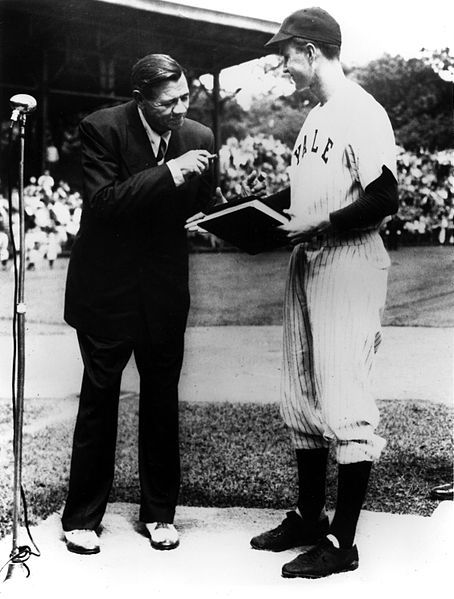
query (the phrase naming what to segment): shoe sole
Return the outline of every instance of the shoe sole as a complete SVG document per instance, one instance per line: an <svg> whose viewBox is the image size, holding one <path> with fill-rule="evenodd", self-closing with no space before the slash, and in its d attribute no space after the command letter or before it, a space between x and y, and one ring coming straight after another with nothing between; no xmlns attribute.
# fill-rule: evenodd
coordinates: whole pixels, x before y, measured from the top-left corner
<svg viewBox="0 0 454 599"><path fill-rule="evenodd" d="M291 549L298 547L300 545L296 545L288 547L276 549L270 548L254 546L251 542L251 547L253 550L260 551L264 551L276 553Z"/></svg>
<svg viewBox="0 0 454 599"><path fill-rule="evenodd" d="M176 541L178 542L172 544L168 544L156 543L150 540L150 543L153 548L157 550L163 551L172 550L178 547L179 545L179 541Z"/></svg>
<svg viewBox="0 0 454 599"><path fill-rule="evenodd" d="M430 498L434 500L444 501L445 500L450 500L452 501L454 497L454 493L444 493L446 494L439 493L435 493L435 492L430 494Z"/></svg>
<svg viewBox="0 0 454 599"><path fill-rule="evenodd" d="M326 577L335 574L343 573L356 570L360 564L358 562L354 562L346 567L342 569L333 571L326 574L300 574L287 572L283 570L282 573L282 577L287 578L298 578L317 579Z"/></svg>
<svg viewBox="0 0 454 599"><path fill-rule="evenodd" d="M319 537L319 538L311 540L311 542L306 541L303 543L294 544L287 546L279 548L273 548L255 546L251 541L250 544L251 548L255 550L265 551L278 553L284 551L291 549L300 548L309 549L317 544L323 537Z"/></svg>
<svg viewBox="0 0 454 599"><path fill-rule="evenodd" d="M260 547L257 547L251 544L251 548L258 551L265 551L270 552L277 553L293 549L301 549L306 550L311 548L315 546L318 542L319 541L314 541L314 543L308 543L288 546L283 548L276 549Z"/></svg>
<svg viewBox="0 0 454 599"><path fill-rule="evenodd" d="M68 544L67 542L67 547L68 551L81 555L92 555L96 554L100 552L100 547L96 547L92 549L87 549L74 544L69 542Z"/></svg>

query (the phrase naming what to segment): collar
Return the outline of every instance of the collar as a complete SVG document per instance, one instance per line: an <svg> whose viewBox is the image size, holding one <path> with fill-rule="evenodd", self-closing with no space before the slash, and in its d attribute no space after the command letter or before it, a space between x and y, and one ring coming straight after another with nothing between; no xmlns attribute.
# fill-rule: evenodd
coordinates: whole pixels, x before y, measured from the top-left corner
<svg viewBox="0 0 454 599"><path fill-rule="evenodd" d="M149 139L153 151L155 155L157 155L159 148L161 138L163 138L165 142L167 147L168 147L172 131L167 131L161 135L152 129L146 120L140 107L137 105L139 116Z"/></svg>

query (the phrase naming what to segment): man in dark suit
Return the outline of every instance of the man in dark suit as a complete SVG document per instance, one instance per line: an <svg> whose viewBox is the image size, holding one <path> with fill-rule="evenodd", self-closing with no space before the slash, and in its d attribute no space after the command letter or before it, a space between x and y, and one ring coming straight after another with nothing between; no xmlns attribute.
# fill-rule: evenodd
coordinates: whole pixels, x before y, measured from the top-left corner
<svg viewBox="0 0 454 599"><path fill-rule="evenodd" d="M79 408L74 435L68 496L62 518L68 550L79 553L97 553L100 549L97 531L105 511L113 479L119 396L122 372L133 352L140 377L139 436L140 519L149 531L152 546L158 549L174 549L180 541L173 523L180 482L178 430L178 384L183 356L183 342L189 305L187 240L184 225L187 218L211 204L213 175L211 165L214 142L211 129L186 118L189 101L188 84L181 66L168 55L151 54L138 61L132 69L133 100L123 105L100 110L86 117L80 124L84 186L84 203L80 229L74 243L68 269L65 303L65 320L76 329L84 366Z"/></svg>

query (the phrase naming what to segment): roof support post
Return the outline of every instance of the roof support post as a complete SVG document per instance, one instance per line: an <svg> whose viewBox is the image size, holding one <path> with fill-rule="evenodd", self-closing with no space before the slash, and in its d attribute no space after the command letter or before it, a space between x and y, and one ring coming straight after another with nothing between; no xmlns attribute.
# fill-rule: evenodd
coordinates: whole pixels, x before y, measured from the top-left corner
<svg viewBox="0 0 454 599"><path fill-rule="evenodd" d="M41 100L40 121L39 133L40 133L40 146L39 156L40 172L43 173L46 167L47 139L46 137L48 128L48 102L49 98L48 83L48 54L45 49L42 53L42 61L40 89Z"/></svg>
<svg viewBox="0 0 454 599"><path fill-rule="evenodd" d="M213 74L213 127L215 142L215 152L218 153L221 145L220 122L220 112L221 108L220 95L220 71L216 70ZM220 183L220 166L219 155L215 162L215 181L217 187Z"/></svg>

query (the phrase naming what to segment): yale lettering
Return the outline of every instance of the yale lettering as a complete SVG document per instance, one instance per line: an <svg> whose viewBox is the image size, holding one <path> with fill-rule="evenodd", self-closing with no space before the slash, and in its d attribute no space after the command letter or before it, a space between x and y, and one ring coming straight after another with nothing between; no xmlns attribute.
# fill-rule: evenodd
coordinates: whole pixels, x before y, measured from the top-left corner
<svg viewBox="0 0 454 599"><path fill-rule="evenodd" d="M297 164L298 165L299 165L300 159L301 148L301 144L299 144L295 149L293 154L296 160Z"/></svg>
<svg viewBox="0 0 454 599"><path fill-rule="evenodd" d="M317 137L318 131L318 129L316 129L314 133L314 137L313 139L311 151L314 153L317 153L318 149L318 146L315 146L315 142Z"/></svg>
<svg viewBox="0 0 454 599"><path fill-rule="evenodd" d="M303 159L307 152L307 137L308 136L304 135L302 144L300 144L296 147L295 147L293 155L296 161L296 163L298 166ZM328 137L322 153L321 154L321 158L326 164L328 161L328 155L330 151L334 144L333 140ZM315 129L312 141L311 148L311 152L317 154L319 150L319 146L316 142L318 133L318 129Z"/></svg>
<svg viewBox="0 0 454 599"><path fill-rule="evenodd" d="M325 164L328 162L328 158L327 155L329 151L333 146L333 142L329 137L328 139L325 148L321 156L322 160L326 163Z"/></svg>
<svg viewBox="0 0 454 599"><path fill-rule="evenodd" d="M304 135L303 142L303 146L301 159L303 158L307 151L307 139L306 135Z"/></svg>

